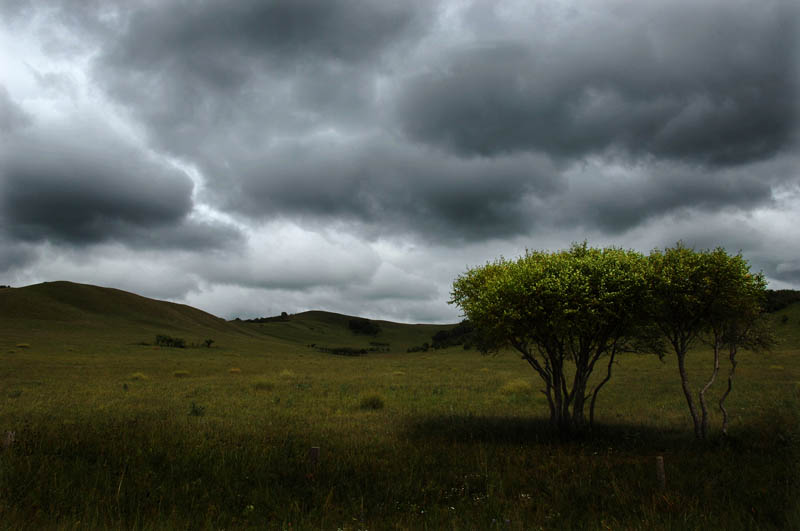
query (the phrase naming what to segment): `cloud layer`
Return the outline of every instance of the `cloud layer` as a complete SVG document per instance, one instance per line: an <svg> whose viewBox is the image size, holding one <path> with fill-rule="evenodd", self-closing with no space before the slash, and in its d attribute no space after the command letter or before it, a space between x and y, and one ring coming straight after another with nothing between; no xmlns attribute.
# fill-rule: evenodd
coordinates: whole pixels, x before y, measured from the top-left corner
<svg viewBox="0 0 800 531"><path fill-rule="evenodd" d="M790 0L629 3L616 0L553 2L311 0L81 3L63 2L3 2L0 56L9 71L0 90L0 271L17 283L66 277L115 285L197 304L228 317L316 307L407 320L453 320L457 312L446 304L450 281L467 267L529 248L557 248L579 240L647 249L676 242L740 250L779 287L800 286L798 210L798 120L800 7ZM124 273L132 264L153 274L133 281Z"/></svg>

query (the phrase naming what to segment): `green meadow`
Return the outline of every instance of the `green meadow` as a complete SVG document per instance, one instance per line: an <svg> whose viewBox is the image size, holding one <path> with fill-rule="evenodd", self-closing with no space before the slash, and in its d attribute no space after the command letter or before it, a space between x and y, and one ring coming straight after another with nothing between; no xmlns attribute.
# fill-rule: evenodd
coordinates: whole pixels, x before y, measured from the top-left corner
<svg viewBox="0 0 800 531"><path fill-rule="evenodd" d="M349 317L323 312L298 313L286 321L255 323L223 320L189 307L153 300L106 288L56 282L0 291L0 529L561 529L799 529L800 521L800 303L771 314L781 343L769 354L741 353L728 409L732 416L729 438L721 436L717 413L710 442L695 442L674 359L643 355L621 356L597 403L597 429L581 437L563 438L549 428L547 406L535 372L512 351L489 357L460 347L407 353L447 326L378 322L382 331L376 336L356 335L348 327ZM689 354L691 383L698 389L711 373L710 354L701 350ZM188 348L157 346L156 335L184 338ZM337 356L323 349L376 349L360 356ZM710 401L724 392L728 368L724 363ZM656 456L664 457L665 485L656 476Z"/></svg>

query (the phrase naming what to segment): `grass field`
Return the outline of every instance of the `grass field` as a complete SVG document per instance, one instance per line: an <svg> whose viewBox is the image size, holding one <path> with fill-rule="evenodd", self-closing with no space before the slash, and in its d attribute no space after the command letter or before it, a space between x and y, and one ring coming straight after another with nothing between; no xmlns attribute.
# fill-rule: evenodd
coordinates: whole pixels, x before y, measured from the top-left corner
<svg viewBox="0 0 800 531"><path fill-rule="evenodd" d="M192 308L150 300L114 290L64 283L51 283L25 288L0 290L0 437L13 430L15 438L0 449L0 528L275 529L800 529L800 304L773 315L782 343L769 355L742 353L729 408L732 418L729 438L721 438L717 414L711 442L695 443L674 360L643 356L622 357L598 402L598 430L583 438L561 439L547 426L547 407L532 369L511 352L491 357L458 348L406 354L443 326L380 323L383 332L374 337L355 335L347 329L348 317L320 312L301 313L285 323L226 322ZM372 341L387 344L390 351L354 357L329 355L309 346L368 347ZM690 352L691 381L696 387L711 372L707 352ZM214 339L212 347L162 348L153 345L156 333L182 337L191 345ZM655 456L665 458L666 489L656 479ZM722 377L711 391L717 397L723 389Z"/></svg>

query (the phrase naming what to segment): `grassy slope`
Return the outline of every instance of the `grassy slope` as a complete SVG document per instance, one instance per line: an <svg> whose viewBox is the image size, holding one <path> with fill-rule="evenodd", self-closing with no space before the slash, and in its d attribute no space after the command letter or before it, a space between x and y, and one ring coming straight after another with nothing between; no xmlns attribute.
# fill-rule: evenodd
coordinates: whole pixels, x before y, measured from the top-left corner
<svg viewBox="0 0 800 531"><path fill-rule="evenodd" d="M759 356L741 353L735 390L728 403L732 416L730 443L715 439L709 446L694 446L673 358L623 357L599 399L598 418L604 428L589 441L560 441L546 429L546 405L531 370L514 355L487 357L458 349L406 355L405 347L425 342L438 327L380 323L384 332L374 338L355 336L346 327L348 317L322 312L300 313L287 323L227 323L188 307L153 301L115 290L63 283L0 291L0 434L15 429L17 441L10 451L0 451L0 528L236 528L313 529L530 528L785 528L800 522L797 495L800 304L774 315L782 343L775 352ZM370 341L391 342L393 352L356 358L330 356L306 347L310 342L334 347L368 345ZM136 343L166 332L192 341L212 336L218 343L211 349L160 349ZM691 384L698 388L711 371L705 352L690 353ZM657 491L652 458L665 455L668 491ZM374 411L360 408L362 395L377 394L386 405ZM320 466L311 468L305 456L310 446L322 446ZM723 373L709 394L720 396Z"/></svg>
<svg viewBox="0 0 800 531"><path fill-rule="evenodd" d="M59 281L0 291L0 348L13 348L17 343L46 342L55 345L60 341L71 346L83 340L90 343L152 342L155 334L166 334L184 338L190 343L199 343L211 337L217 344L247 348L252 342L264 351L307 347L312 344L330 347L350 347L368 348L371 342L389 343L391 351L404 352L408 347L428 342L435 332L452 325L410 325L379 321L382 331L376 336L355 335L348 328L348 322L352 317L328 312L312 311L294 315L289 322L253 323L225 320L189 306L151 299L116 289Z"/></svg>

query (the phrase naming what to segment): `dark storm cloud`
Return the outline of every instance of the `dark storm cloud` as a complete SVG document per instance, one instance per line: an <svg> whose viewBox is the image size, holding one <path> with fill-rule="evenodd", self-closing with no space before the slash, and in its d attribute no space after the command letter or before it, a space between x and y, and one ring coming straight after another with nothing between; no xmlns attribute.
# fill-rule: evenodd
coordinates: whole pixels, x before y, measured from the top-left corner
<svg viewBox="0 0 800 531"><path fill-rule="evenodd" d="M81 245L113 240L148 246L191 247L206 247L233 239L232 229L199 225L188 218L192 205L193 183L184 173L156 160L140 148L134 147L100 124L87 122L63 124L43 130L34 126L7 141L0 151L0 213L5 233L11 238L31 242L44 240Z"/></svg>
<svg viewBox="0 0 800 531"><path fill-rule="evenodd" d="M704 168L689 164L652 162L646 165L608 169L591 166L581 169L577 175L572 175L576 184L570 193L555 203L556 211L549 217L564 226L576 226L597 227L610 234L617 234L633 228L648 220L668 215L696 211L708 214L724 210L747 211L772 203L774 188L784 182L799 182L798 173L794 168L797 162L795 157L788 156L769 161L758 162L736 167Z"/></svg>
<svg viewBox="0 0 800 531"><path fill-rule="evenodd" d="M540 20L541 27L528 28L533 36L514 35L501 41L477 41L441 53L435 61L407 80L397 106L397 116L410 138L447 147L457 153L489 155L520 151L542 151L570 158L612 150L638 157L685 159L712 164L733 164L769 156L788 145L796 122L798 17L797 4L779 2L709 2L697 4L614 3L601 16L590 9L577 9L573 20Z"/></svg>
<svg viewBox="0 0 800 531"><path fill-rule="evenodd" d="M436 33L443 28L440 5L419 2L393 3L342 1L143 4L126 12L94 63L94 78L144 125L155 148L194 163L203 175L214 205L258 219L279 218L345 220L369 235L412 232L432 242L510 236L534 230L545 215L571 226L592 225L616 234L644 220L688 208L746 208L769 201L773 183L724 174L724 170L770 157L790 147L796 122L798 8L789 2L589 3L557 16L536 8L504 15L499 3L475 1L459 20L465 33L451 42ZM568 191L564 169L591 156L618 158L643 167L632 187L605 175Z"/></svg>
<svg viewBox="0 0 800 531"><path fill-rule="evenodd" d="M187 121L195 125L198 114L222 129L235 124L249 114L281 121L280 127L290 127L291 115L309 111L297 109L291 113L266 112L275 107L282 111L287 103L328 110L343 103L351 110L364 94L364 81L358 70L378 57L397 40L415 33L425 19L418 12L423 2L376 2L361 0L280 0L271 2L249 1L245 2L159 3L134 11L118 38L106 46L96 65L96 72L101 81L118 100L135 108L135 112L147 118L157 133Z"/></svg>
<svg viewBox="0 0 800 531"><path fill-rule="evenodd" d="M238 78L230 68L236 66L245 58L269 59L289 66L293 62L322 58L351 62L359 62L379 53L385 45L407 30L415 21L418 2L377 2L365 0L291 0L251 1L232 2L221 1L156 3L151 9L139 9L130 17L126 32L109 58L113 63L122 63L132 68L145 70L172 65L177 58L193 60L188 67L204 74L203 78L225 84ZM235 64L229 65L225 59L232 59Z"/></svg>
<svg viewBox="0 0 800 531"><path fill-rule="evenodd" d="M23 242L19 242L12 239L6 239L0 233L0 273L4 273L20 269L35 261L38 257L38 254L32 246ZM5 281L0 281L0 284L8 284L9 282L6 278Z"/></svg>
<svg viewBox="0 0 800 531"><path fill-rule="evenodd" d="M342 0L243 2L156 2L97 4L85 9L81 2L48 3L53 28L65 50L87 61L86 80L114 105L114 114L143 133L147 148L198 172L194 201L246 226L248 250L274 222L303 228L286 238L302 239L321 227L381 246L384 238L443 247L449 257L457 245L529 239L555 245L585 232L614 237L701 212L712 216L772 207L776 188L798 181L789 155L796 146L798 75L798 4L787 0L648 1L584 0L577 2L397 2ZM114 238L136 247L208 248L243 241L236 229L197 218L188 178L172 167L154 163L144 171L122 170L122 175L140 175L125 195L117 178L99 178L106 164L87 148L80 148L87 183L108 183L80 189L84 207L68 214L69 222L58 222L48 199L64 193L24 196L5 203L19 223L14 233L19 238L91 242ZM293 261L284 273L264 276L258 267L244 273L235 267L201 274L212 281L270 288L317 286L314 270L292 278L298 268ZM332 277L319 285L351 284L370 275L354 266L355 273ZM45 67L36 78L51 93L67 90ZM18 169L34 165L21 154L37 144L20 145ZM147 165L142 151L118 157ZM314 254L290 248L280 254L306 257ZM18 25L32 17L17 10ZM261 243L271 253L276 242Z"/></svg>
<svg viewBox="0 0 800 531"><path fill-rule="evenodd" d="M535 212L523 207L526 196L549 197L560 189L555 168L547 157L524 154L514 156L467 160L423 148L398 144L387 138L347 139L316 138L309 141L286 143L265 153L243 172L240 182L241 192L231 207L254 217L297 214L311 218L333 218L357 222L386 233L408 232L420 235L425 239L445 241L518 234L529 231L535 220Z"/></svg>

